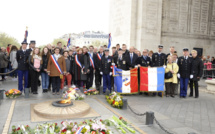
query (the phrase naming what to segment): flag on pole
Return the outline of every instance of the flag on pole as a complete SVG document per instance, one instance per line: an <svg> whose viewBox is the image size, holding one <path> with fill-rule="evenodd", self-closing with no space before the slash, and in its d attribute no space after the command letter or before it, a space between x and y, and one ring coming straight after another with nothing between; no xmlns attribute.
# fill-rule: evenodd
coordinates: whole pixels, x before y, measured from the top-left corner
<svg viewBox="0 0 215 134"><path fill-rule="evenodd" d="M69 38L67 43L67 47L68 49L71 44L70 40L71 42L71 38L69 34Z"/></svg>
<svg viewBox="0 0 215 134"><path fill-rule="evenodd" d="M24 37L24 42L27 42L28 32L28 27L26 27L26 29Z"/></svg>
<svg viewBox="0 0 215 134"><path fill-rule="evenodd" d="M164 91L164 79L165 69L162 67L156 67L150 68L144 67L140 67L140 91L145 92L156 91L154 92L159 91Z"/></svg>
<svg viewBox="0 0 215 134"><path fill-rule="evenodd" d="M138 93L138 73L137 68L135 68L131 70L125 71L121 69L119 69L114 66L113 67L114 84L114 88L116 92L124 94L129 94Z"/></svg>
<svg viewBox="0 0 215 134"><path fill-rule="evenodd" d="M111 33L109 33L108 44L108 50L111 46L111 42L112 40Z"/></svg>

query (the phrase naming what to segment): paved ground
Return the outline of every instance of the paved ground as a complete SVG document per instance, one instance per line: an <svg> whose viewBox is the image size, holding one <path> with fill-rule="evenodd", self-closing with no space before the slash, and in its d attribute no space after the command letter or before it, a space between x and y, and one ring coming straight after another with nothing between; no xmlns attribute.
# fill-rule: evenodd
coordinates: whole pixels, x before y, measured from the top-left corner
<svg viewBox="0 0 215 134"><path fill-rule="evenodd" d="M162 126L169 131L176 134L187 134L191 132L199 133L204 134L215 134L215 95L209 94L204 92L200 92L200 98L197 99L193 98L180 99L179 97L173 98L165 98L156 97L141 95L136 95L124 96L124 98L127 98L129 104L136 112L140 113L144 113L147 111L153 111L155 114L155 116ZM105 100L103 95L98 95L94 96L88 96L85 100L90 106L100 114L102 119L109 118L114 115L113 110L127 119L131 122L137 127L149 134L166 134L156 124L149 126L145 125L145 116L141 117L134 114L128 109L126 110L122 110L111 108L111 110L107 109L105 105L109 106ZM14 125L23 124L35 126L38 123L31 123L30 118L30 104L35 103L41 102L52 99L61 97L59 96L54 96L50 93L44 94L41 93L41 89L39 89L40 94L36 95L31 95L29 99L25 99L24 96L17 98L13 115L10 126ZM5 124L12 100L5 98L2 102L0 106L0 133L2 132L4 124ZM1 87L7 90L13 88L17 88L17 82L9 81L9 80L2 83ZM200 84L202 91L205 87L205 83L201 80ZM84 119L77 119L73 121L79 121ZM60 120L56 121L56 122L60 123Z"/></svg>

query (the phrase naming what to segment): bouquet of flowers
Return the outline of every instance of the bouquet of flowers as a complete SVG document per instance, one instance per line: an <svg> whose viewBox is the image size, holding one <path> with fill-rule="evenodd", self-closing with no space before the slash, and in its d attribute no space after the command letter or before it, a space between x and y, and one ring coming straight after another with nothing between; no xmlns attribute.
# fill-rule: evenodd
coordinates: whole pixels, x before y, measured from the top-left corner
<svg viewBox="0 0 215 134"><path fill-rule="evenodd" d="M103 120L93 119L95 120L86 120L78 124L77 122L66 121L62 121L61 123L62 124L58 126L57 123L47 123L39 124L34 128L36 129L30 129L30 127L24 127L24 126L16 128L14 125L11 134L111 134L113 133L109 130L108 129Z"/></svg>
<svg viewBox="0 0 215 134"><path fill-rule="evenodd" d="M69 98L71 100L83 100L84 99L84 95L79 92L81 91L77 88L69 88L69 89L63 92L63 94L62 98L65 99Z"/></svg>
<svg viewBox="0 0 215 134"><path fill-rule="evenodd" d="M91 88L84 91L84 94L87 95L97 95L99 92L95 89L91 87Z"/></svg>
<svg viewBox="0 0 215 134"><path fill-rule="evenodd" d="M135 130L134 130L127 125L127 123L122 117L118 118L115 116L114 116L110 119L105 120L105 122L104 123L108 126L115 126L118 130L119 131L122 133L124 133L124 134L128 132L126 131L132 132L130 133L135 133Z"/></svg>
<svg viewBox="0 0 215 134"><path fill-rule="evenodd" d="M115 92L111 92L113 93L109 94L109 96L106 96L107 102L114 107L121 109L123 105L122 98L122 96L121 96Z"/></svg>
<svg viewBox="0 0 215 134"><path fill-rule="evenodd" d="M19 90L15 89L11 89L5 92L6 97L11 98L16 98L21 95L21 92Z"/></svg>

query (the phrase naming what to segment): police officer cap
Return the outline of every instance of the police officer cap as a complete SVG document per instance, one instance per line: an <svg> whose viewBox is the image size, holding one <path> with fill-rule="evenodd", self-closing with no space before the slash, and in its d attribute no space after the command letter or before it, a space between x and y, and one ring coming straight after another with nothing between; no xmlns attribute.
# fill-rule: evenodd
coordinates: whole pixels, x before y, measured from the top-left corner
<svg viewBox="0 0 215 134"><path fill-rule="evenodd" d="M158 45L158 48L163 48L163 45Z"/></svg>
<svg viewBox="0 0 215 134"><path fill-rule="evenodd" d="M107 48L103 51L108 52L110 50Z"/></svg>
<svg viewBox="0 0 215 134"><path fill-rule="evenodd" d="M24 44L28 45L29 44L25 41L24 40L21 44L23 45Z"/></svg>
<svg viewBox="0 0 215 134"><path fill-rule="evenodd" d="M189 49L187 48L183 48L183 51L189 51Z"/></svg>
<svg viewBox="0 0 215 134"><path fill-rule="evenodd" d="M123 49L119 48L118 51L121 51Z"/></svg>
<svg viewBox="0 0 215 134"><path fill-rule="evenodd" d="M32 40L31 40L29 44L36 44L36 41Z"/></svg>

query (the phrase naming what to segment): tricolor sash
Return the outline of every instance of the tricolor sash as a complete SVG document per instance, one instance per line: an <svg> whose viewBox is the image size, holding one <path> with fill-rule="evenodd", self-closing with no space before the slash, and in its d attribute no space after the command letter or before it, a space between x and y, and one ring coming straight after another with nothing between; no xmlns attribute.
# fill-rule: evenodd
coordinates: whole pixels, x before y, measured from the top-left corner
<svg viewBox="0 0 215 134"><path fill-rule="evenodd" d="M51 58L53 62L60 74L64 74L63 73L57 61L54 56L55 55L51 55Z"/></svg>
<svg viewBox="0 0 215 134"><path fill-rule="evenodd" d="M78 59L78 54L76 54L75 59L76 64L82 69L83 68L79 60Z"/></svg>
<svg viewBox="0 0 215 134"><path fill-rule="evenodd" d="M97 56L100 61L101 59L101 55L98 53L97 52Z"/></svg>
<svg viewBox="0 0 215 134"><path fill-rule="evenodd" d="M92 57L90 53L89 52L90 61L93 68L94 69L95 69L94 62Z"/></svg>

